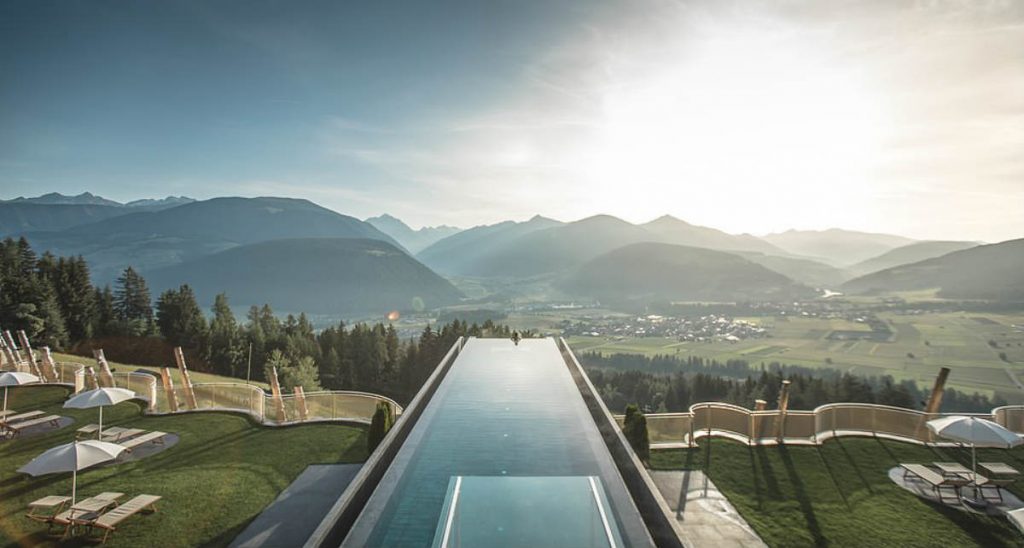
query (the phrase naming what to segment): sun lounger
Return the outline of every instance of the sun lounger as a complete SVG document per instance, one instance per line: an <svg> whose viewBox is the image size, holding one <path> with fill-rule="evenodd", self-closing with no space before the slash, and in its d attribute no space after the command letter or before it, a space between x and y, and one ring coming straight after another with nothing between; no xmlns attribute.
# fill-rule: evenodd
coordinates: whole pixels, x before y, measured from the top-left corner
<svg viewBox="0 0 1024 548"><path fill-rule="evenodd" d="M148 509L155 513L156 509L155 504L163 497L152 495L148 495L142 494L137 496L109 511L93 519L85 520L74 520L79 523L104 530L104 535L101 542L105 543L111 533L114 532L119 524L126 519L138 513Z"/></svg>
<svg viewBox="0 0 1024 548"><path fill-rule="evenodd" d="M56 516L71 499L71 497L65 496L54 496L50 495L36 500L28 504L29 511L25 516L36 521L48 522Z"/></svg>
<svg viewBox="0 0 1024 548"><path fill-rule="evenodd" d="M35 418L46 414L42 411L36 410L6 417L0 423L5 426L11 424Z"/></svg>
<svg viewBox="0 0 1024 548"><path fill-rule="evenodd" d="M9 424L4 427L9 432L12 437L17 435L29 428L43 424L49 423L55 428L59 427L59 421L61 417L57 415L50 415L31 420L18 422L13 424Z"/></svg>
<svg viewBox="0 0 1024 548"><path fill-rule="evenodd" d="M94 515L99 512L111 506L117 506L117 499L123 496L123 493L115 492L105 492L92 497L78 501L72 507L45 520L48 525L48 529L55 525L60 525L66 527L62 536L66 536L71 529L71 527L79 518L90 514Z"/></svg>
<svg viewBox="0 0 1024 548"><path fill-rule="evenodd" d="M163 438L168 434L158 431L153 431L140 436L134 437L119 444L124 447L129 452L138 447L144 444L151 442L159 444L163 444Z"/></svg>
<svg viewBox="0 0 1024 548"><path fill-rule="evenodd" d="M138 429L118 428L109 432L105 430L102 436L102 441L106 441L116 443L122 440L126 440L135 436L146 433L146 430Z"/></svg>
<svg viewBox="0 0 1024 548"><path fill-rule="evenodd" d="M940 502L946 502L943 496L943 488L953 488L954 492L959 500L960 488L968 484L971 480L959 475L945 475L939 471L920 464L905 464L901 463L900 465L904 470L904 479L910 474L930 485Z"/></svg>
<svg viewBox="0 0 1024 548"><path fill-rule="evenodd" d="M1015 510L1009 511L1006 514L1008 519L1020 532L1024 533L1024 508L1020 508Z"/></svg>
<svg viewBox="0 0 1024 548"><path fill-rule="evenodd" d="M92 423L94 424L89 424L77 429L76 432L76 436L80 439L83 437L89 437L98 432L99 428L98 424Z"/></svg>

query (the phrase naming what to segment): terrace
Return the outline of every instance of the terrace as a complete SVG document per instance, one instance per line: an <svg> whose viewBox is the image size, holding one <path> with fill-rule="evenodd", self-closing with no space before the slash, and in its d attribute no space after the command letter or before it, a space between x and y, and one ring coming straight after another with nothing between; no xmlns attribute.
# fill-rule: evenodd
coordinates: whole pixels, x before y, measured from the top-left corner
<svg viewBox="0 0 1024 548"><path fill-rule="evenodd" d="M367 456L363 426L369 415L361 400L386 401L367 394L286 395L243 385L187 382L172 387L145 373L113 373L110 379L147 397L110 408L104 424L175 433L179 443L150 457L94 468L80 474L81 490L159 493L163 509L111 538L110 545L227 545L310 464L366 462L306 545L406 543L444 545L503 538L509 546L549 530L570 545L730 545L724 536L710 543L706 530L683 509L703 504L698 485L678 481L684 470L702 471L767 545L775 546L836 545L928 546L938 544L996 546L1018 544L1020 535L1005 519L932 503L899 487L888 475L900 462L970 462L970 452L934 437L923 423L936 415L883 406L839 404L808 411L752 410L716 403L697 404L687 413L647 415L653 451L648 465L658 478L657 486L630 450L564 341L525 341L519 348L504 340L458 342L408 408L377 451ZM24 477L14 471L41 451L73 439L75 428L63 428L0 444L0 541L25 545L48 541L43 528L18 516L33 499L71 490L67 476ZM65 385L17 387L11 391L11 407L64 415L78 423L94 420L94 412L62 409L65 397L89 384L89 374L71 364L54 364ZM1003 407L987 417L1019 432L1024 428L1024 407ZM978 457L1024 469L1024 451L982 450Z"/></svg>

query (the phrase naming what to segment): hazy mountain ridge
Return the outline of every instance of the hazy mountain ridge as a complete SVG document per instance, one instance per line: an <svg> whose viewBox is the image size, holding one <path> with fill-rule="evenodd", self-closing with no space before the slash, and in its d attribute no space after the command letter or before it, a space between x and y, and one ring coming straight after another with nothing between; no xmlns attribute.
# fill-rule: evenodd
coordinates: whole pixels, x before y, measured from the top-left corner
<svg viewBox="0 0 1024 548"><path fill-rule="evenodd" d="M981 242L951 241L922 241L899 247L867 260L850 266L848 270L853 278L899 266L910 264L937 257L956 251L967 249L978 246Z"/></svg>
<svg viewBox="0 0 1024 548"><path fill-rule="evenodd" d="M898 235L861 232L834 228L820 231L800 230L790 230L780 233L766 234L762 239L790 253L812 259L822 260L838 267L846 267L876 257L893 249L914 243L915 240Z"/></svg>
<svg viewBox="0 0 1024 548"><path fill-rule="evenodd" d="M401 244L411 253L415 254L436 242L460 232L460 228L444 225L429 227L423 227L415 231L399 219L387 214L365 219L366 222L393 238Z"/></svg>
<svg viewBox="0 0 1024 548"><path fill-rule="evenodd" d="M940 297L1024 302L1024 238L994 244L982 245L911 264L899 266L857 278L844 284L844 290L851 293L888 293L900 291L914 291L938 288Z"/></svg>
<svg viewBox="0 0 1024 548"><path fill-rule="evenodd" d="M400 244L370 225L352 217L339 214L305 200L266 197L262 198L219 198L195 202L157 211L141 211L116 216L100 221L57 232L31 232L25 234L35 248L61 255L82 255L88 260L96 280L101 283L110 282L125 266L132 265L141 270L151 270L191 260L236 246L278 239L323 237L336 238L365 238L385 241L401 249Z"/></svg>
<svg viewBox="0 0 1024 548"><path fill-rule="evenodd" d="M487 260L495 251L523 236L534 232L564 225L564 223L537 215L527 221L520 222L508 221L491 225L483 225L467 229L437 242L417 254L417 258L432 269L445 274L456 275L476 275L477 265Z"/></svg>
<svg viewBox="0 0 1024 548"><path fill-rule="evenodd" d="M12 236L26 232L41 231L58 231L119 216L127 213L123 207L87 204L56 204L34 203L27 201L0 201L0 236Z"/></svg>
<svg viewBox="0 0 1024 548"><path fill-rule="evenodd" d="M462 295L453 285L390 243L372 239L330 238L303 238L275 240L243 245L168 267L144 272L154 293L186 283L194 288L201 302L211 302L217 293L227 292L234 307L270 303L276 310L331 314L386 314L392 310L412 310L418 308L432 308L457 303Z"/></svg>
<svg viewBox="0 0 1024 548"><path fill-rule="evenodd" d="M670 300L675 301L705 301L768 300L788 299L800 296L812 296L814 292L785 276L732 253L664 243L645 242L627 245L601 255L583 264L558 282L559 287L572 294L594 297L607 302Z"/></svg>
<svg viewBox="0 0 1024 548"><path fill-rule="evenodd" d="M56 192L52 192L35 197L25 197L21 196L10 200L0 200L0 203L23 203L49 205L96 205L131 208L141 208L154 210L178 206L196 201L195 199L185 196L169 196L158 199L140 199L123 203L108 199L88 192L84 192L78 195L66 195Z"/></svg>

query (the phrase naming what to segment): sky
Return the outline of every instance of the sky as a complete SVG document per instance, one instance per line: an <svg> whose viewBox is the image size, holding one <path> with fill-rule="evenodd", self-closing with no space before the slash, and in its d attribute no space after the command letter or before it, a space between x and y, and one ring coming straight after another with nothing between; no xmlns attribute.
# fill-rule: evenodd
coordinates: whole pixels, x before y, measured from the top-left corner
<svg viewBox="0 0 1024 548"><path fill-rule="evenodd" d="M359 218L388 212L414 226L446 224L465 227L541 215L569 221L604 212L639 223L666 214L739 234L837 227L926 238L995 241L1024 237L1024 1L781 0L774 2L633 0L406 2L266 1L92 1L8 0L0 4L0 197L88 191L121 201L166 196L297 196Z"/></svg>

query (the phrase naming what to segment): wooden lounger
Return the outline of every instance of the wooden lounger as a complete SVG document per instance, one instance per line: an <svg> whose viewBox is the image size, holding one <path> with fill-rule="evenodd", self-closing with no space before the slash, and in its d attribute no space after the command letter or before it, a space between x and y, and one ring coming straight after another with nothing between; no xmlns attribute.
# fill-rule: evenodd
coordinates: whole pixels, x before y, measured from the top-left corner
<svg viewBox="0 0 1024 548"><path fill-rule="evenodd" d="M5 427L13 437L19 434L24 430L41 424L49 423L55 428L59 427L59 421L61 417L57 415L50 415L27 421L23 421L13 424L8 424Z"/></svg>
<svg viewBox="0 0 1024 548"><path fill-rule="evenodd" d="M946 501L943 497L942 487L949 487L953 488L958 501L960 494L960 488L968 484L970 480L961 476L947 476L938 471L921 464L905 464L901 463L900 465L904 470L904 479L908 474L914 476L929 484L941 503Z"/></svg>
<svg viewBox="0 0 1024 548"><path fill-rule="evenodd" d="M3 420L1 424L5 426L22 421L28 420L37 417L41 416L45 414L43 411L36 410L6 417Z"/></svg>
<svg viewBox="0 0 1024 548"><path fill-rule="evenodd" d="M159 444L163 444L163 438L168 434L158 431L154 431L146 434L129 439L119 444L129 452L141 445L151 442Z"/></svg>
<svg viewBox="0 0 1024 548"><path fill-rule="evenodd" d="M102 436L102 441L106 441L116 443L122 440L128 440L128 439L145 433L147 431L140 429L119 429L108 434L105 430Z"/></svg>
<svg viewBox="0 0 1024 548"><path fill-rule="evenodd" d="M80 521L76 519L76 522L87 525L91 528L96 527L104 530L104 535L101 542L105 543L111 533L115 531L117 526L123 521L131 516L148 509L155 513L156 509L155 504L163 497L152 495L148 495L142 494L137 496L109 511L91 520L84 520Z"/></svg>
<svg viewBox="0 0 1024 548"><path fill-rule="evenodd" d="M48 532L55 525L60 525L65 527L64 531L62 536L66 536L71 529L73 522L77 521L78 517L112 506L116 506L118 497L119 498L125 494L117 492L106 492L77 502L73 508L72 507L44 520L48 525ZM89 508L83 510L81 507Z"/></svg>

